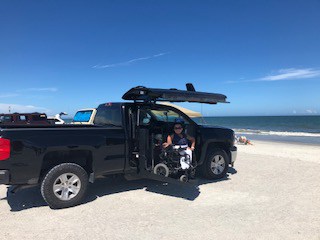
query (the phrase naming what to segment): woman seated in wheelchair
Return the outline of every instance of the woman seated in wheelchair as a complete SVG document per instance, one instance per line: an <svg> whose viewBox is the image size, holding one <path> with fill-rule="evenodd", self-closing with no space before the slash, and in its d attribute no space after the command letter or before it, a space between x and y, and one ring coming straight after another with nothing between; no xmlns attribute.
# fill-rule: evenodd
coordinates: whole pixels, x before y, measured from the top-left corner
<svg viewBox="0 0 320 240"><path fill-rule="evenodd" d="M171 145L173 146L173 149L177 149L178 150L180 155L181 155L180 160L181 168L184 169L189 169L192 163L192 152L194 151L195 147L195 138L190 136L185 133L184 132L184 127L182 122L176 122L174 125L173 130L174 128L174 132L172 135L168 135L167 140L167 142L163 143L163 147L166 148ZM192 142L190 147L189 148L188 141Z"/></svg>

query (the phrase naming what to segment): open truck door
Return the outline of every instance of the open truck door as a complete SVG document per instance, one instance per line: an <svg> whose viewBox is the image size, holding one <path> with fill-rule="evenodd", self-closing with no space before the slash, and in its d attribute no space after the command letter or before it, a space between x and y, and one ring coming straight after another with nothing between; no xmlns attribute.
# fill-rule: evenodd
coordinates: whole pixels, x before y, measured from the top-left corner
<svg viewBox="0 0 320 240"><path fill-rule="evenodd" d="M123 95L123 99L128 100L132 100L137 103L141 103L143 104L138 104L136 124L137 123L136 131L138 143L138 151L136 156L138 167L138 173L139 177L152 179L165 182L178 184L177 183L192 185L196 182L190 181L182 174L172 174L173 172L178 173L178 167L175 167L173 171L166 166L167 161L156 165L154 159L154 146L153 142L156 134L153 129L142 124L144 121L141 116L142 116L141 112L149 109L149 117L152 118L152 115L156 115L150 110L153 108L171 109L172 112L176 111L177 116L183 117L194 123L196 125L192 120L179 110L171 107L155 104L157 101L176 102L194 102L211 104L224 103L228 103L225 95L213 93L199 92L196 91L192 84L187 84L187 90L169 89L148 88L139 86L131 89ZM159 127L162 129L168 129L169 124L161 121L157 122L164 125ZM161 170L157 169L157 165L161 167ZM196 163L192 163L196 169ZM163 135L161 140L165 141ZM168 113L165 117L169 118ZM180 164L179 160L176 164Z"/></svg>

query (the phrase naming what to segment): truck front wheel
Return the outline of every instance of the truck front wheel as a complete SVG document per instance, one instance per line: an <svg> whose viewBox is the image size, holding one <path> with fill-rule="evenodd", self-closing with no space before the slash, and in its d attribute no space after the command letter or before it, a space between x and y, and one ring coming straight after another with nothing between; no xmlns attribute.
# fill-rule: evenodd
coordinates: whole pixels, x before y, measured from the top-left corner
<svg viewBox="0 0 320 240"><path fill-rule="evenodd" d="M202 172L204 177L208 179L219 179L225 177L226 174L228 170L228 166L229 160L228 156L224 150L218 149L214 149L208 153L206 157L205 161L202 166Z"/></svg>
<svg viewBox="0 0 320 240"><path fill-rule="evenodd" d="M86 171L80 166L76 164L72 163L63 163L52 168L46 175L43 180L41 184L41 193L44 199L48 204L52 208L56 209L70 207L79 204L82 200L86 192L88 184L88 175Z"/></svg>

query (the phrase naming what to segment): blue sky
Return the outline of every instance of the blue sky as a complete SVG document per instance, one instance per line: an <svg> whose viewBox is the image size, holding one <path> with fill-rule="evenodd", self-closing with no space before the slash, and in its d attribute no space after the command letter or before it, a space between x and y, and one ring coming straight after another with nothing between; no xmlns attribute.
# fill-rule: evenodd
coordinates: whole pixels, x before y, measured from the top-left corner
<svg viewBox="0 0 320 240"><path fill-rule="evenodd" d="M22 1L6 0L0 2L0 112L7 112L10 105L13 111L41 111L52 115L62 111L68 112L72 116L78 109L96 106L102 102L121 101L122 94L133 86L141 85L151 87L175 88L184 89L187 82L192 82L197 90L226 94L231 103L216 105L182 104L184 106L211 116L276 115L311 115L320 114L320 13L320 0L299 1L295 0L271 1L230 1L226 0L216 1L74 1Z"/></svg>

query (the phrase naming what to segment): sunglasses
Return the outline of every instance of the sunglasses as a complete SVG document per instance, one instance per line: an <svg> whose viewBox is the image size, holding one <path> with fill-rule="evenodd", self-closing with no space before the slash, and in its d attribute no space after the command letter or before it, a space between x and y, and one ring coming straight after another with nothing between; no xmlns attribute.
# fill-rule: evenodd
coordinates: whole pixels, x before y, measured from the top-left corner
<svg viewBox="0 0 320 240"><path fill-rule="evenodd" d="M182 129L182 127L174 127L175 131L176 130Z"/></svg>

